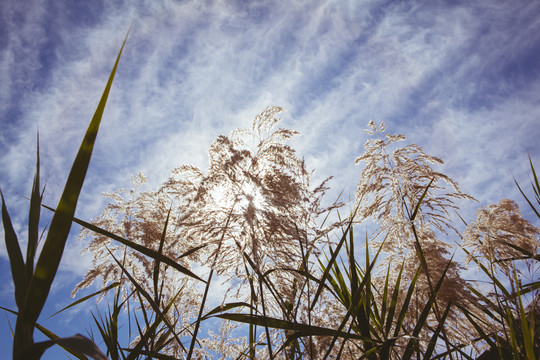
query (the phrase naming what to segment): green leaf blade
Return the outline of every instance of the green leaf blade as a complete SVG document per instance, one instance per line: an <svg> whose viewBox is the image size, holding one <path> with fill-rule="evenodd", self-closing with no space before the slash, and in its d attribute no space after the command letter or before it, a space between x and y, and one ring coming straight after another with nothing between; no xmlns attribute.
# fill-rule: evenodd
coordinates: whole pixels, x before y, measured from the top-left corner
<svg viewBox="0 0 540 360"><path fill-rule="evenodd" d="M38 243L39 233L39 223L41 207L42 196L40 193L40 166L39 143L39 132L37 136L36 162L36 166L31 195L28 224L28 241L26 259L26 272L27 282L30 283L34 268L34 260Z"/></svg>
<svg viewBox="0 0 540 360"><path fill-rule="evenodd" d="M2 202L2 218L4 229L5 242L10 262L11 271L15 290L15 300L19 310L23 307L25 294L27 289L27 282L25 274L25 266L24 261L16 233L15 232L5 202L2 192L0 191L0 195Z"/></svg>
<svg viewBox="0 0 540 360"><path fill-rule="evenodd" d="M70 230L78 199L87 171L101 120L116 71L127 38L127 34L122 45L102 96L76 157L69 175L63 192L54 215L42 250L37 262L33 276L28 288L25 305L21 315L25 324L33 324L37 319L43 308L59 265Z"/></svg>

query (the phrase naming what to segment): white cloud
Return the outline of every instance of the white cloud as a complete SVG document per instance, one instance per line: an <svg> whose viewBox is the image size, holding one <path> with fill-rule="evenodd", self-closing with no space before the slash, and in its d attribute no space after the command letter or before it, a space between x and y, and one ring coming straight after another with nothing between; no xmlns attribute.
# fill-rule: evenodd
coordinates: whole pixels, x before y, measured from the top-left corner
<svg viewBox="0 0 540 360"><path fill-rule="evenodd" d="M21 197L29 194L35 158L35 130L39 122L43 177L47 179L46 203L53 205L57 201L85 129L92 116L122 40L131 23L132 27L111 93L77 214L85 220L97 216L105 202L98 194L129 187L130 176L141 170L148 176L150 188L162 183L174 167L189 162L204 169L208 163L206 150L218 134L228 134L236 127L249 127L254 116L271 104L286 107L281 126L296 128L302 134L292 142L318 181L333 175L331 201L342 189L353 194L361 169L352 163L362 152L366 136L363 130L370 119L387 122L390 132L405 134L431 154L442 157L447 165L442 169L482 202L498 202L501 197L521 198L513 183L512 175L527 187L527 151L538 162L539 81L535 79L540 67L534 60L540 51L540 5L532 2L479 1L469 4L402 3L386 5L381 2L329 1L318 3L298 1L266 1L104 2L104 9L90 8L74 22L74 6L50 15L48 1L12 2L2 5L1 16L8 30L7 42L1 43L0 64L1 186L19 231L24 231L27 206ZM69 244L67 250L73 260L82 244ZM47 49L47 62L39 56Z"/></svg>

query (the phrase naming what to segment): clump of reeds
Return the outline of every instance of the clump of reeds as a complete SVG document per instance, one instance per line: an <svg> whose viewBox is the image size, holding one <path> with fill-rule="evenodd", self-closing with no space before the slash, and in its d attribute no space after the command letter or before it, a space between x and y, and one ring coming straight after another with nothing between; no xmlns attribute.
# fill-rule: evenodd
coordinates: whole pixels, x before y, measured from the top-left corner
<svg viewBox="0 0 540 360"><path fill-rule="evenodd" d="M350 215L327 224L331 212L339 214L340 202L327 207L320 206L327 182L312 187L305 163L286 142L297 133L290 129L276 129L280 107L269 107L255 118L252 128L236 130L229 136L219 136L209 149L210 165L207 172L189 165L179 166L157 191L138 191L144 180L142 173L133 178L133 189L108 195L113 200L93 223L74 218L78 195L83 183L99 125L121 52L72 168L65 190L56 209L41 253L35 264L42 193L39 181L39 149L30 205L27 255L24 259L2 196L2 216L15 289L17 311L6 309L17 315L13 351L13 359L39 359L47 347L58 344L78 358L115 359L197 359L210 357L260 359L429 359L433 358L470 359L491 356L535 359L540 355L539 282L535 277L524 283L526 271L534 276L538 268L539 230L522 217L515 202L508 200L480 209L463 234L467 261L477 264L491 287L489 292L460 277L462 265L455 261L445 237L460 235L448 212L457 210L456 200L473 198L461 192L456 182L433 168L443 161L427 154L416 144L397 146L406 136L387 133L384 124L378 127L370 121L365 151L355 162L364 164L354 209ZM82 239L91 238L87 248L94 256L93 266L74 291L82 289L100 278L102 289L71 304L57 313L99 295L109 300L109 308L91 315L106 352L105 356L92 340L79 335L63 339L36 323L56 273L72 222L83 225ZM210 289L218 274L228 282L230 296L214 309L208 307ZM369 217L379 224L378 230L358 243L354 231ZM531 159L532 183L537 203L540 207L540 187ZM37 328L52 340L34 344L33 328ZM201 324L211 322L219 331L201 336ZM130 319L127 339L119 323L122 312ZM539 218L538 208L519 188Z"/></svg>

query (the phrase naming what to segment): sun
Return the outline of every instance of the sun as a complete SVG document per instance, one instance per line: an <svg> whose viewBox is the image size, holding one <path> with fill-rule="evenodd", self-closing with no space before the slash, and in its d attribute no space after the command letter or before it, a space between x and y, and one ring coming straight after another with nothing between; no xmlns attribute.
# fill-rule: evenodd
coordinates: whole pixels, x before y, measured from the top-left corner
<svg viewBox="0 0 540 360"><path fill-rule="evenodd" d="M266 206L265 198L260 188L254 184L249 182L245 182L242 184L237 184L239 183L217 186L212 192L212 196L216 207L223 209L229 209L234 208L240 211L248 211L248 209L263 210Z"/></svg>
<svg viewBox="0 0 540 360"><path fill-rule="evenodd" d="M253 206L257 210L261 210L264 208L265 200L264 196L262 193L261 189L257 187L253 184L248 183L241 186L241 197L239 201L240 206L244 207Z"/></svg>

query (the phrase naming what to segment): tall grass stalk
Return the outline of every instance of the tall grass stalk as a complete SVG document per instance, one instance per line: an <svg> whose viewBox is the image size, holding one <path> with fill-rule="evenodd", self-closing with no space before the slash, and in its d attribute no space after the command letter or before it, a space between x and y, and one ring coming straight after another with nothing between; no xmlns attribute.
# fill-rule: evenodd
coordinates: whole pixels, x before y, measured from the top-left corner
<svg viewBox="0 0 540 360"><path fill-rule="evenodd" d="M87 130L72 167L56 210L53 217L42 249L35 265L34 263L38 241L38 232L42 194L40 194L39 171L39 144L37 148L36 171L30 201L28 232L28 242L26 259L23 258L17 237L13 228L11 220L2 194L2 217L4 226L6 247L8 251L15 291L15 301L18 308L15 332L13 343L13 359L38 359L46 349L56 343L61 344L78 344L77 342L58 339L34 344L33 334L36 323L48 296L59 265L70 230L78 199L86 174L94 145L107 100L127 37L127 34L119 52L98 106ZM82 340L81 344L91 346L93 350L97 349L89 339ZM86 352L82 346L74 346L82 352Z"/></svg>

